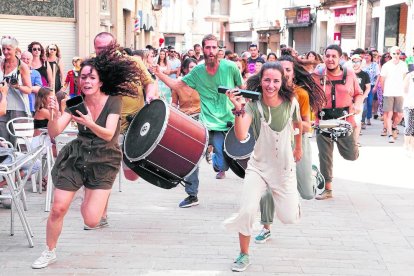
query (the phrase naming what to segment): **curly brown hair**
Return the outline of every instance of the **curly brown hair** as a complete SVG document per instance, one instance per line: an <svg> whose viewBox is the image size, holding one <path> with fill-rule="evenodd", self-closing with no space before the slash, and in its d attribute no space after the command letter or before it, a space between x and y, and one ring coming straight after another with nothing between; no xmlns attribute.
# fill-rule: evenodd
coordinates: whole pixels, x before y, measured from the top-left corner
<svg viewBox="0 0 414 276"><path fill-rule="evenodd" d="M81 71L85 66L89 66L97 71L99 78L102 83L101 91L108 95L114 96L119 95L137 97L139 92L136 88L136 83L140 83L142 72L137 72L137 64L131 57L122 55L117 49L117 45L113 43L95 57L83 61L81 65Z"/></svg>

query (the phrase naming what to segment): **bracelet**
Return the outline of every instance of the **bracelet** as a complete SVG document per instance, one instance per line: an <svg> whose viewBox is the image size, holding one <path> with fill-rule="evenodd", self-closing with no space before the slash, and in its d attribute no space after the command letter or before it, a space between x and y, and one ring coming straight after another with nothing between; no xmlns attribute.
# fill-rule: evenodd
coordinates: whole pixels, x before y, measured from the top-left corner
<svg viewBox="0 0 414 276"><path fill-rule="evenodd" d="M243 117L245 113L245 107L244 109L245 104L242 104L242 106L240 110L236 110L236 108L233 108L232 111L233 114L238 117L240 116Z"/></svg>

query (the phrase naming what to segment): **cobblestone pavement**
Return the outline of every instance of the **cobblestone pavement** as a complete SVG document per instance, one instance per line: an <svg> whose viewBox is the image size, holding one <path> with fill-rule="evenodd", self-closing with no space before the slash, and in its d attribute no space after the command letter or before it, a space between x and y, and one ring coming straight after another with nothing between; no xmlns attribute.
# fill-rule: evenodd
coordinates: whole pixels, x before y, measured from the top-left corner
<svg viewBox="0 0 414 276"><path fill-rule="evenodd" d="M221 225L222 221L237 210L242 181L230 172L225 180L216 180L210 166L204 161L201 165L200 206L186 209L178 209L178 203L186 196L183 187L167 190L160 189L141 180L135 183L124 181L121 193L116 183L110 199L109 216L110 227L94 231L84 231L80 213L81 195L77 196L65 220L64 227L57 249L58 261L45 270L31 270L31 262L39 256L45 245L45 226L48 214L43 211L45 194L27 193L29 209L27 215L34 231L35 248L29 248L19 220L16 215L16 232L14 236L9 236L10 212L0 207L0 275L143 275L147 276L170 275L232 275L230 265L239 252L237 234L227 232ZM402 134L395 144L388 144L386 138L379 135L381 127L379 120L364 131L361 137L360 159L354 162L345 161L336 153L334 163L334 198L326 201L302 201L303 218L298 225L283 225L278 222L273 227L273 239L263 245L252 244L250 253L252 264L243 275L414 275L414 183L413 178L414 160L407 157L402 148ZM317 157L314 137L312 141L315 161ZM259 216L255 225L256 232L260 231Z"/></svg>

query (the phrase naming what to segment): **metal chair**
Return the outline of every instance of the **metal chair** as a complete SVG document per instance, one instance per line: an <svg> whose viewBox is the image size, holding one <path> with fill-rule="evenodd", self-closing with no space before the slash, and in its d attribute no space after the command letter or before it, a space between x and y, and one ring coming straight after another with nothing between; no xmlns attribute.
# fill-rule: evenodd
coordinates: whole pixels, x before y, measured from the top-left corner
<svg viewBox="0 0 414 276"><path fill-rule="evenodd" d="M18 150L23 153L30 152L33 146L32 144L34 136L34 122L33 124L34 119L30 117L17 117L7 122L6 127L10 135L16 138L15 144L13 146ZM42 173L40 172L38 176L38 180L36 182L36 174L31 175L32 188L33 192L37 192L37 182L39 186L39 193L43 192L42 191Z"/></svg>
<svg viewBox="0 0 414 276"><path fill-rule="evenodd" d="M10 231L11 235L14 235L14 209L16 209L20 219L30 247L34 247L33 238L32 240L33 234L25 213L25 206L26 204L24 194L24 188L27 181L32 173L33 167L42 154L45 148L46 147L42 145L21 156L15 156L12 152L12 162L7 164L0 164L0 176L6 179L8 189L10 194L0 195L0 198L12 200L11 213L11 226ZM27 172L22 178L21 173L22 169Z"/></svg>

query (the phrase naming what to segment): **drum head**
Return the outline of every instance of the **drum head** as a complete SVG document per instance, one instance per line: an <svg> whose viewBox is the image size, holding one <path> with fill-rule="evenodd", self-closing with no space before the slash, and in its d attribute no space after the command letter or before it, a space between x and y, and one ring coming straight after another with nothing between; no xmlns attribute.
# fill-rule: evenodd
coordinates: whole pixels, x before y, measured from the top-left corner
<svg viewBox="0 0 414 276"><path fill-rule="evenodd" d="M168 114L168 110L165 102L161 100L153 100L150 104L143 107L139 113L135 116L130 125L126 134L124 144L124 151L127 158L131 161L137 161L145 158L149 154L151 153L163 136L167 122Z"/></svg>
<svg viewBox="0 0 414 276"><path fill-rule="evenodd" d="M146 165L147 165L145 160L134 162L130 162L127 157L126 159L125 154L123 159L126 165L143 179L149 183L164 189L170 189L175 187L180 183L177 181L171 181L160 176L150 170L146 169Z"/></svg>
<svg viewBox="0 0 414 276"><path fill-rule="evenodd" d="M242 159L249 158L254 149L255 141L253 133L253 129L250 127L249 129L248 136L244 141L240 141L236 138L234 130L234 126L230 128L230 129L226 135L224 143L224 150L225 152L230 158L235 159Z"/></svg>

